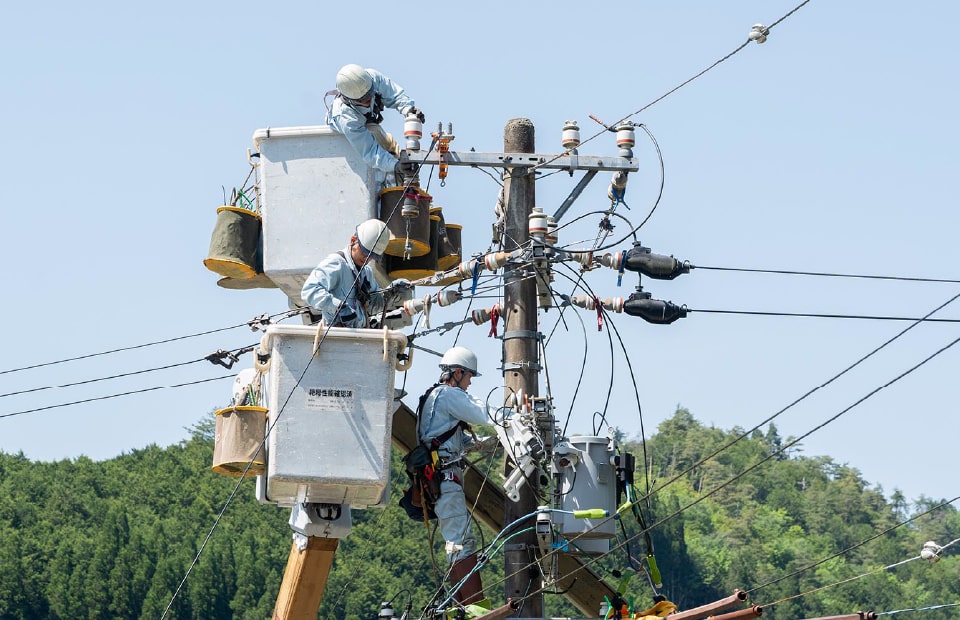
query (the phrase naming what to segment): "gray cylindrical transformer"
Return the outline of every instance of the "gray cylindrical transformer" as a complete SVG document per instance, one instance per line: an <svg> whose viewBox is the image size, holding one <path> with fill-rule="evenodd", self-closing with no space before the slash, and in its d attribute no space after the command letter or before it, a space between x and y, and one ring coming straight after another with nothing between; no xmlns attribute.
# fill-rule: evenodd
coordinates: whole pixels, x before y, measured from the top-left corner
<svg viewBox="0 0 960 620"><path fill-rule="evenodd" d="M612 517L616 511L616 472L610 462L615 453L609 447L611 442L607 437L591 436L576 436L568 438L568 443L579 451L579 463L572 467L562 468L561 491L561 506L564 511L571 511L593 509L606 509ZM615 534L615 519L608 517L601 519L575 519L573 514L559 513L562 534L576 546L578 538L585 543L590 540L614 538ZM592 545L581 545L581 547L591 547Z"/></svg>

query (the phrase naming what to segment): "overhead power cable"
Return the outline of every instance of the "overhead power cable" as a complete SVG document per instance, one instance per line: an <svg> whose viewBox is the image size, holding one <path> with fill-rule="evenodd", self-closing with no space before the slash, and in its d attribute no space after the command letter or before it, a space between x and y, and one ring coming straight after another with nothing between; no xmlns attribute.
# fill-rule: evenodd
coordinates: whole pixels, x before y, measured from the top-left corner
<svg viewBox="0 0 960 620"><path fill-rule="evenodd" d="M783 453L815 432L825 427L881 391L909 375L960 342L960 337L950 342L911 367L880 386L872 390L848 406L810 430L784 445L719 485L637 533L616 546L611 552L632 541L681 514L735 482L761 465ZM645 502L652 495L666 486L665 485L639 499ZM617 516L613 515L599 522L596 527ZM586 567L601 558L596 558L582 565ZM675 477L666 484L672 483L679 478Z"/></svg>
<svg viewBox="0 0 960 620"><path fill-rule="evenodd" d="M14 412L12 413L0 414L0 419L31 413L97 401L110 399L118 397L142 393L164 389L172 389L214 381L225 379L232 379L236 375L226 375L196 381L164 386L158 386L120 393L63 403Z"/></svg>
<svg viewBox="0 0 960 620"><path fill-rule="evenodd" d="M52 389L56 389L72 387L108 380L142 374L174 368L193 364L198 362L207 361L204 357L200 359L147 369L92 379L56 385L38 387L0 394L0 398Z"/></svg>
<svg viewBox="0 0 960 620"><path fill-rule="evenodd" d="M810 318L825 318L871 320L903 321L939 323L960 323L960 319L902 317L866 315L852 315L817 313L799 313L756 311L747 311L704 309L695 309L686 307L687 312L711 313L716 314L731 314L765 316L795 317Z"/></svg>
<svg viewBox="0 0 960 620"><path fill-rule="evenodd" d="M747 594L750 595L768 586L773 585L791 577L795 576L812 569L830 560L848 553L890 532L906 525L941 508L960 500L960 495L950 500L945 501L875 534L858 543L830 555L822 559L775 579L768 581L749 590L747 590Z"/></svg>
<svg viewBox="0 0 960 620"><path fill-rule="evenodd" d="M844 278L876 279L881 280L904 281L960 284L960 280L922 277L907 277L880 275L800 271L794 270L784 270L707 266L690 264L691 269L754 273L762 273L784 275L797 275L827 277Z"/></svg>
<svg viewBox="0 0 960 620"><path fill-rule="evenodd" d="M298 309L291 311L287 311L268 316L258 317L248 322L227 327L200 332L141 344L68 358L0 371L0 375L12 373L75 361L153 346L226 331L246 326L254 330L259 329L258 325L262 325L277 317L287 317L303 312Z"/></svg>
<svg viewBox="0 0 960 620"><path fill-rule="evenodd" d="M744 49L753 39L749 38L733 50L710 65L635 111L629 114L612 124L614 126L618 125L643 112L702 76ZM805 0L766 28L767 33L810 1ZM604 134L608 130L604 129L579 142L578 148ZM547 161L532 167L530 172L569 154L569 150Z"/></svg>

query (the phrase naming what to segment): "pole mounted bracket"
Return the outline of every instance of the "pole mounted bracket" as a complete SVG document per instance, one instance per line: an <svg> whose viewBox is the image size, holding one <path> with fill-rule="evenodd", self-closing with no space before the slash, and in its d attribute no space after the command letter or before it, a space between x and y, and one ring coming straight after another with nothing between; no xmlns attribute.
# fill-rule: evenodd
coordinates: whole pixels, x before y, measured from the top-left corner
<svg viewBox="0 0 960 620"><path fill-rule="evenodd" d="M543 367L537 362L533 361L522 361L518 362L514 362L506 363L499 369L504 372L530 369L539 372Z"/></svg>

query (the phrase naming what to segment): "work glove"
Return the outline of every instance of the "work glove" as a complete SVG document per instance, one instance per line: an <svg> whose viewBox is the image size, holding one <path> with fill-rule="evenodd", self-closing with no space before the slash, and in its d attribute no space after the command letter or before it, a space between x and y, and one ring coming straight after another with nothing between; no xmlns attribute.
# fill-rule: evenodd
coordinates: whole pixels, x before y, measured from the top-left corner
<svg viewBox="0 0 960 620"><path fill-rule="evenodd" d="M411 106L406 108L404 112L404 116L414 115L421 123L425 122L425 115L420 109L415 106Z"/></svg>
<svg viewBox="0 0 960 620"><path fill-rule="evenodd" d="M416 176L419 170L419 165L413 162L398 162L395 168L395 175L398 179L403 178L410 178Z"/></svg>
<svg viewBox="0 0 960 620"><path fill-rule="evenodd" d="M400 291L406 290L412 286L409 280L405 278L398 278L393 280L390 286L395 290Z"/></svg>

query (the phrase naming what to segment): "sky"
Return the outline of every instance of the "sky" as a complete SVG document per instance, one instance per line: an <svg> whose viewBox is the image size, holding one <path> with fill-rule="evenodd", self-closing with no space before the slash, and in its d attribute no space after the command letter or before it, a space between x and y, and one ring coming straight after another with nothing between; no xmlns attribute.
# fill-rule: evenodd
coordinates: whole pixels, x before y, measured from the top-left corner
<svg viewBox="0 0 960 620"><path fill-rule="evenodd" d="M5 151L4 305L8 318L0 376L0 450L46 461L80 457L106 459L153 443L167 446L189 437L188 429L230 399L233 372L252 364L248 356L230 371L202 360L211 352L254 344L261 336L244 325L258 315L284 313L288 302L278 290L223 290L202 263L224 194L244 182L256 129L323 124L323 98L340 66L350 62L377 68L400 83L426 113L428 130L438 121L454 124L453 150L501 151L506 121L526 117L535 123L537 152L559 153L563 122L577 119L585 139L601 129L588 115L610 123L638 111L739 47L755 23L772 24L800 1L624 3L381 3L350 18L319 3L171 2L157 4L16 4L7 8L0 52ZM638 236L644 245L699 266L675 281L643 280L644 291L690 309L689 316L667 327L616 314L639 390L639 413L625 354L588 312L567 312L546 350L556 414L573 432L589 434L598 411L630 437L649 436L681 406L707 426L750 429L815 389L773 421L782 437L800 437L841 413L797 444L791 454L826 455L855 469L889 496L952 498L960 494L952 445L960 434L956 410L958 346L929 358L959 337L956 323L920 324L835 381L826 382L910 325L904 321L770 316L709 311L922 317L959 293L958 283L752 273L703 267L956 279L958 99L956 67L960 44L938 26L960 20L960 6L945 2L811 2L774 27L766 43L748 46L634 117L652 132L663 155L663 196ZM485 251L499 187L479 170L452 167L445 186L429 188L448 221L463 224L465 253ZM660 188L660 164L652 142L638 130L635 153L639 163L619 212L636 226L651 212ZM457 341L477 350L484 372L470 390L480 395L498 394L500 345L482 328L467 326ZM537 205L552 214L580 178L561 173L537 180ZM629 296L638 278L603 269L584 276L599 297ZM599 174L564 219L605 209L608 173ZM414 396L435 380L437 359L419 351L405 385ZM594 239L599 216L589 215L560 232L562 245ZM614 156L613 134L604 134L579 149L582 154ZM450 334L422 337L419 344L440 351L453 343ZM402 134L401 116L388 110L385 129ZM462 319L465 301L432 321ZM559 313L541 314L541 331L552 332ZM934 316L960 320L956 302ZM571 409L582 359L588 368ZM568 280L557 277L557 292L572 293Z"/></svg>

